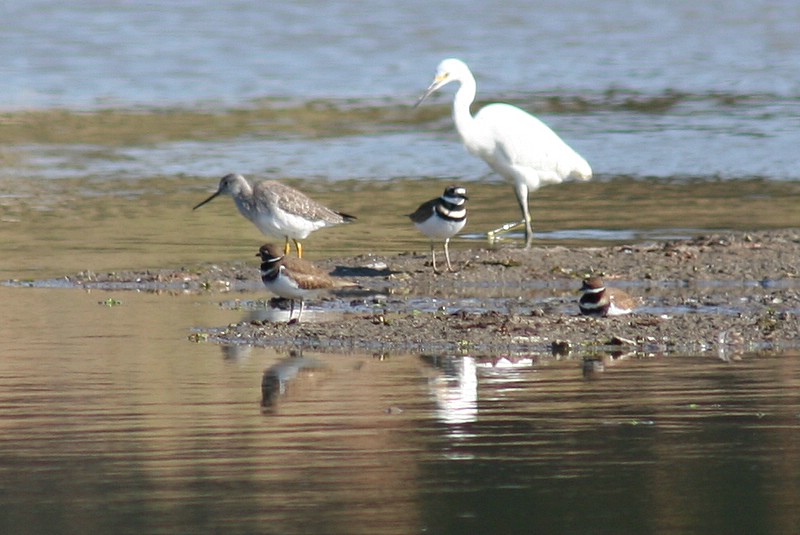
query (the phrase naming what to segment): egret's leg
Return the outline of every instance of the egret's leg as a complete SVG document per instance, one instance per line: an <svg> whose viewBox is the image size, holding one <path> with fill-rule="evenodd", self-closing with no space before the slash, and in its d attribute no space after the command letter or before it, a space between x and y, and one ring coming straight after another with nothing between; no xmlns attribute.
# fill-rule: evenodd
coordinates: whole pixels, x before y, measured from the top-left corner
<svg viewBox="0 0 800 535"><path fill-rule="evenodd" d="M522 221L513 222L505 224L498 228L487 232L487 236L490 242L492 242L498 239L499 235L504 234L519 227L525 226L525 220L520 220Z"/></svg>
<svg viewBox="0 0 800 535"><path fill-rule="evenodd" d="M526 233L526 246L528 246L532 237L531 220L528 208L528 185L521 181L515 183L514 189L517 200L523 214L523 220L516 222L508 223L494 230L488 232L487 236L490 242L496 240L499 235L524 226Z"/></svg>
<svg viewBox="0 0 800 535"><path fill-rule="evenodd" d="M298 258L302 258L302 243L295 239L293 239L296 249L298 257ZM288 255L288 250L287 253Z"/></svg>
<svg viewBox="0 0 800 535"><path fill-rule="evenodd" d="M290 251L290 247L289 238L287 235L285 238L284 255L288 255Z"/></svg>
<svg viewBox="0 0 800 535"><path fill-rule="evenodd" d="M449 255L449 244L450 238L445 239L444 247L447 265L447 268L449 272L455 272L455 271L452 267Z"/></svg>
<svg viewBox="0 0 800 535"><path fill-rule="evenodd" d="M515 190L518 202L522 211L524 220L525 230L526 248L530 247L533 237L533 233L531 223L531 219L528 202L528 185L521 181L516 183Z"/></svg>

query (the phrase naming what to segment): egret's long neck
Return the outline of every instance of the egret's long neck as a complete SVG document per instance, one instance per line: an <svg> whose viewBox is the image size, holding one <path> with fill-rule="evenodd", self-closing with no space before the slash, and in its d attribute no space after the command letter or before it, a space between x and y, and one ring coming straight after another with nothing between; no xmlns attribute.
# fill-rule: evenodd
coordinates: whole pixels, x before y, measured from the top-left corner
<svg viewBox="0 0 800 535"><path fill-rule="evenodd" d="M453 117L456 128L462 138L466 138L472 127L474 120L470 110L470 105L474 102L476 94L476 83L474 77L469 76L462 79L460 85L455 95L453 105Z"/></svg>
<svg viewBox="0 0 800 535"><path fill-rule="evenodd" d="M470 106L476 97L476 84L474 79L471 75L461 80L461 85L454 98L453 111L453 116L456 128L467 150L474 155L481 157L493 150L494 140L488 137L485 129L480 128L470 110Z"/></svg>

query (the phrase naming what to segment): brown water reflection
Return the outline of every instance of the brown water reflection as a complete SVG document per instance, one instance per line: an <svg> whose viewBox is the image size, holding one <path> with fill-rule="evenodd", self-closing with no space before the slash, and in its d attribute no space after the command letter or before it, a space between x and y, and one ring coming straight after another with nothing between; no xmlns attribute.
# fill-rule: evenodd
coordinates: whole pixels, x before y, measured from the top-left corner
<svg viewBox="0 0 800 535"><path fill-rule="evenodd" d="M737 354L726 362L712 356L609 360L604 371L584 379L582 361L527 354L518 357L306 354L279 354L269 349L189 343L185 336L192 326L222 325L238 312L218 308L215 296L167 295L0 288L6 315L0 326L0 404L2 408L0 532L9 533L79 532L378 533L601 532L790 533L798 524L800 400L800 355ZM264 408L262 390L265 373L298 358L308 359L314 372L287 379L285 392Z"/></svg>

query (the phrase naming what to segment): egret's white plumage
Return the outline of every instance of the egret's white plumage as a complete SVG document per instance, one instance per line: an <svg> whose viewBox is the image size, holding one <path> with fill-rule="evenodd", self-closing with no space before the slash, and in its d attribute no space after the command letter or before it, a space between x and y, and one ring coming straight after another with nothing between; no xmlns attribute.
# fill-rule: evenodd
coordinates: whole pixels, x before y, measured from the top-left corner
<svg viewBox="0 0 800 535"><path fill-rule="evenodd" d="M467 65L460 60L451 58L443 60L439 65L434 80L418 101L417 106L431 94L451 82L458 82L460 86L455 95L453 105L453 116L456 128L465 146L470 153L483 159L497 173L513 182L517 199L523 214L523 222L507 225L490 233L490 237L494 234L521 225L525 225L526 243L530 244L532 236L531 219L528 204L528 193L543 185L560 183L569 179L589 180L593 174L588 163L540 120L519 108L508 104L498 103L485 106L473 117L469 109L476 96L476 82Z"/></svg>

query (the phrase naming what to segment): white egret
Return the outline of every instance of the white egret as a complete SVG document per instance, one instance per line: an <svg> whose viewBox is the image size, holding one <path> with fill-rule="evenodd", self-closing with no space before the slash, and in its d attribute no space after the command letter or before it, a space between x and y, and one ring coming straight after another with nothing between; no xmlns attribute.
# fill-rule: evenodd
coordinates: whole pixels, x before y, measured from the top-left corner
<svg viewBox="0 0 800 535"><path fill-rule="evenodd" d="M525 225L526 246L530 246L532 235L531 218L528 203L528 194L543 185L560 183L569 179L588 180L593 176L588 163L547 126L537 118L517 107L502 103L496 103L485 106L473 117L469 109L476 96L476 82L468 66L460 60L451 58L442 61L438 66L434 80L417 102L417 106L434 92L452 81L460 83L453 102L453 117L456 128L465 146L470 153L481 158L497 173L513 182L516 196L523 215L523 221L508 224L488 233L490 239L519 226Z"/></svg>

